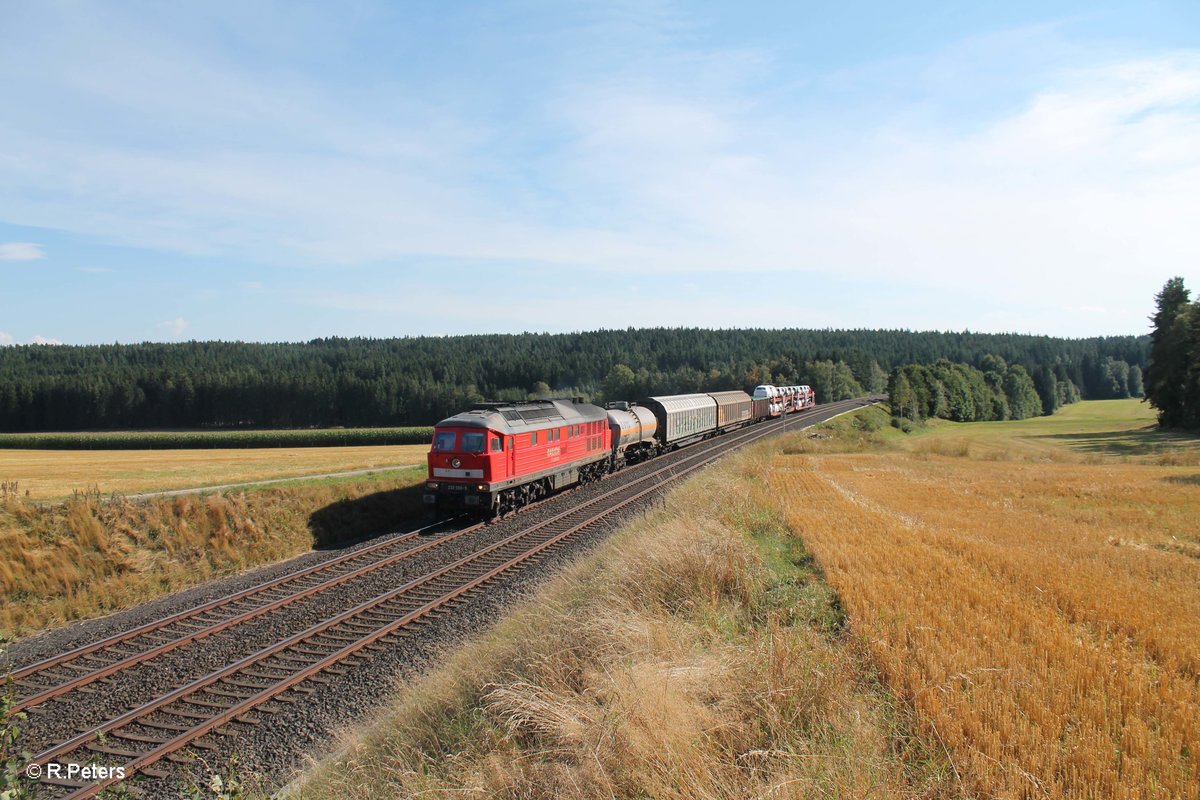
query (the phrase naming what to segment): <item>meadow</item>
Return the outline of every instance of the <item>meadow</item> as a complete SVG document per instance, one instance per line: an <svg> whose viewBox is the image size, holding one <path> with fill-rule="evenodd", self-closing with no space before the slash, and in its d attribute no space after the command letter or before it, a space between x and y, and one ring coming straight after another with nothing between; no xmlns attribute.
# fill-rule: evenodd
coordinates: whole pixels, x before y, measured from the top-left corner
<svg viewBox="0 0 1200 800"><path fill-rule="evenodd" d="M126 495L236 483L244 483L369 469L378 470L424 464L429 447L427 443L418 445L353 447L173 450L0 450L0 481L16 485L14 493L28 500L68 499L79 492Z"/></svg>

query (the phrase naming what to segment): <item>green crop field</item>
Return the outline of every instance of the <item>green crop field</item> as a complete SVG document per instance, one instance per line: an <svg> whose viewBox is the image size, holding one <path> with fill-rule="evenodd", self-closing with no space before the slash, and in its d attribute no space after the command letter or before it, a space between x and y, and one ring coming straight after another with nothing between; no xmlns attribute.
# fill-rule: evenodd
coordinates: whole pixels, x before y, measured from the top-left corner
<svg viewBox="0 0 1200 800"><path fill-rule="evenodd" d="M27 434L0 434L0 449L110 450L187 449L228 449L286 447L376 446L426 444L432 439L433 427L396 427L388 428L305 429L289 430L155 431L62 432Z"/></svg>

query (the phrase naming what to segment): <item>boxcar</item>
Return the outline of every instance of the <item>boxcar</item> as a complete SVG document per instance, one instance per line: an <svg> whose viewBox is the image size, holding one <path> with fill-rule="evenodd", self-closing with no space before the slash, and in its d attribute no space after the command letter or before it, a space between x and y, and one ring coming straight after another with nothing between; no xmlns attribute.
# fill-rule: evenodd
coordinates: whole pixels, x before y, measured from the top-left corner
<svg viewBox="0 0 1200 800"><path fill-rule="evenodd" d="M652 411L658 422L657 438L661 449L671 449L711 436L717 429L717 402L707 394L690 394L688 395L649 397L641 403Z"/></svg>
<svg viewBox="0 0 1200 800"><path fill-rule="evenodd" d="M717 404L717 429L722 432L732 430L751 423L755 420L752 398L743 391L710 392L710 396Z"/></svg>

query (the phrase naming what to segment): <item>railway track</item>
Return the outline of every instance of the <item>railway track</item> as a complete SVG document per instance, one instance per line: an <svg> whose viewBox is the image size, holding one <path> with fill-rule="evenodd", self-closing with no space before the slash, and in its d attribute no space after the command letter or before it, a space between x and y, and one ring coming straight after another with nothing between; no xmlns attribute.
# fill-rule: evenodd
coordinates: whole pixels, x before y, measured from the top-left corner
<svg viewBox="0 0 1200 800"><path fill-rule="evenodd" d="M88 777L43 774L39 795L85 799L137 774L157 779L170 778L173 762L184 763L183 749L215 749L212 736L244 726L259 726L270 715L361 664L373 653L394 647L416 630L480 592L500 577L541 560L573 536L631 506L743 445L860 407L864 401L844 401L731 433L681 452L667 464L493 542L211 672L40 751L29 763L71 765L104 764L120 768ZM478 530L474 524L436 539L413 543L423 529L271 581L26 667L13 674L22 690L17 704L24 709L71 695L124 670L319 593Z"/></svg>

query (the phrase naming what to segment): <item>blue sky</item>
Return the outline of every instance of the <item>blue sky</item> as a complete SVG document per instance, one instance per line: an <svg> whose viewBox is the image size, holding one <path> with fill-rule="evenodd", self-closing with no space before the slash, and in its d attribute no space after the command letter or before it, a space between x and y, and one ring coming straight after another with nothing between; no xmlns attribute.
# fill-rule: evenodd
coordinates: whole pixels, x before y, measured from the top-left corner
<svg viewBox="0 0 1200 800"><path fill-rule="evenodd" d="M504 331L561 331L646 325L860 327L1029 332L1074 336L1144 332L1154 293L1175 274L1200 291L1200 8L1196 2L821 3L517 2L75 2L0 0L0 344L206 339L288 341L335 335L376 337Z"/></svg>

